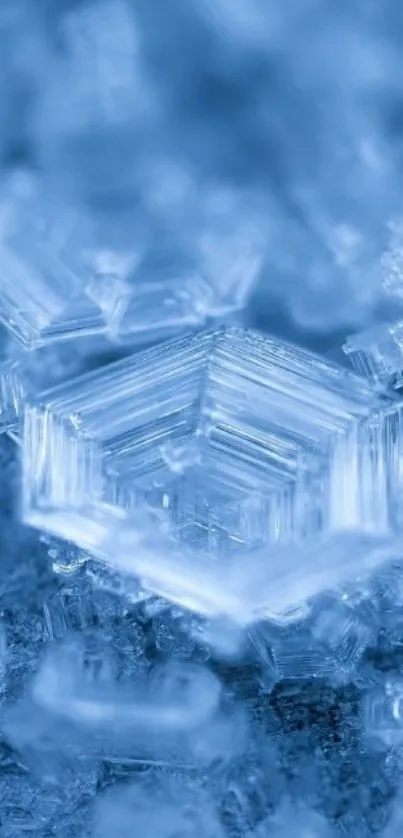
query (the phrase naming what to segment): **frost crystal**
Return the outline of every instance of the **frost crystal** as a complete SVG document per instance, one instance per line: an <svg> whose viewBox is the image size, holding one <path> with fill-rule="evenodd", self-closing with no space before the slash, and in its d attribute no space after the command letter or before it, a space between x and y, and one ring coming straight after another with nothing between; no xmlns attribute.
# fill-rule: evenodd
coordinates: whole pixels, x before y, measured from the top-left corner
<svg viewBox="0 0 403 838"><path fill-rule="evenodd" d="M274 607L277 593L280 607L291 607L299 585L303 598L342 581L347 569L348 533L362 557L362 570L378 561L387 549L389 534L400 527L400 407L391 396L378 396L365 381L299 348L248 330L223 329L169 342L63 384L27 404L24 421L24 521L105 556L114 557L121 567L147 578L148 587L163 595L204 610L210 597L209 613L235 611L240 598L253 600L260 585L257 608ZM158 516L156 525L147 531L146 518L151 513ZM326 568L320 560L321 552L328 557Z"/></svg>

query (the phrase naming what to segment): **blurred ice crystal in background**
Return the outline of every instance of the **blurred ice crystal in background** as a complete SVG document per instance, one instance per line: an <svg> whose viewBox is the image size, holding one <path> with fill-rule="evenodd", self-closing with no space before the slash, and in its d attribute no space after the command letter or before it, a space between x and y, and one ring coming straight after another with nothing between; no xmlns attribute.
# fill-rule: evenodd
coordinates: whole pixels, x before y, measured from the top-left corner
<svg viewBox="0 0 403 838"><path fill-rule="evenodd" d="M403 13L399 3L241 0L37 0L4 0L0 5L0 664L0 838L34 834L41 838L293 838L401 838L403 827L403 232L402 85Z"/></svg>

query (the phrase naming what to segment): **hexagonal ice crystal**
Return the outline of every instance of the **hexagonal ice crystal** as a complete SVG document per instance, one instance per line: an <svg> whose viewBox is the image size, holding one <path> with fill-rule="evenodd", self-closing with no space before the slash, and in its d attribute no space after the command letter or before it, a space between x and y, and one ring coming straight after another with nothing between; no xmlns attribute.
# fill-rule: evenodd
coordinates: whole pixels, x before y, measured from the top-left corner
<svg viewBox="0 0 403 838"><path fill-rule="evenodd" d="M214 598L214 606L206 610L232 612L243 588L260 586L262 566L267 597L267 579L277 596L281 590L281 571L294 598L298 584L296 544L308 567L300 595L309 596L330 584L339 583L339 568L350 564L347 533L365 538L357 552L365 566L372 536L382 553L390 532L399 527L401 408L391 395L378 396L366 381L304 350L255 332L229 328L167 342L54 388L26 406L24 426L24 518L27 523L106 555L117 551L120 563L147 578L151 589L202 610L196 600ZM169 545L148 518L145 510L154 510L169 529ZM328 551L330 566L318 576L318 560ZM324 537L327 547L312 549L303 545ZM130 528L137 533L136 548L127 541ZM178 592L178 573L181 587L192 589L190 598ZM278 557L269 562L268 548ZM333 538L343 533L341 547Z"/></svg>

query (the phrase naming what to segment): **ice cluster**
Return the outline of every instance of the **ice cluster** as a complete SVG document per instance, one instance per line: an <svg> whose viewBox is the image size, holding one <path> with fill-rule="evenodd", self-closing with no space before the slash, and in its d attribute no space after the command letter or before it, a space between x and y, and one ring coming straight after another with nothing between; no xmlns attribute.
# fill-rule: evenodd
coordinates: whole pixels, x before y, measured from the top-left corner
<svg viewBox="0 0 403 838"><path fill-rule="evenodd" d="M4 0L0 6L0 542L0 838L371 838L402 838L403 822L403 260L400 55L403 44L401 8L392 0L383 3L235 0L142 1L138 0Z"/></svg>

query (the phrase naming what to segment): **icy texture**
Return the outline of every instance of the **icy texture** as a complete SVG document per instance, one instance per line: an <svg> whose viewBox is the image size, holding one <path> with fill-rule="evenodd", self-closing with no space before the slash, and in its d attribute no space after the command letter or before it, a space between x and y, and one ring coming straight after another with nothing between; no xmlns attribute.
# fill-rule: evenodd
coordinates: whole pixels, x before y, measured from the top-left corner
<svg viewBox="0 0 403 838"><path fill-rule="evenodd" d="M157 269L157 274L163 275L162 279L153 280L153 266L145 265L138 278L134 278L126 296L127 303L122 308L122 315L118 320L114 318L111 325L111 336L119 342L151 342L167 338L181 330L202 325L208 312L209 288L203 280L189 268L183 270L176 265L173 270L163 261ZM172 280L168 277L172 272Z"/></svg>
<svg viewBox="0 0 403 838"><path fill-rule="evenodd" d="M403 383L403 322L399 322L391 324L379 324L366 331L349 337L343 348L350 360L356 372L373 380L377 385L399 388Z"/></svg>
<svg viewBox="0 0 403 838"><path fill-rule="evenodd" d="M383 688L379 688L369 692L364 701L364 712L367 736L381 739L385 744L390 746L399 745L403 740L403 682L398 679L386 679Z"/></svg>
<svg viewBox="0 0 403 838"><path fill-rule="evenodd" d="M90 306L74 302L78 289L74 277L63 263L52 264L52 256L48 253L42 259L40 254L32 253L16 254L12 249L2 245L0 249L1 278L0 293L0 320L23 345L30 348L48 340L56 340L82 333L87 334L102 329L102 322L98 313Z"/></svg>
<svg viewBox="0 0 403 838"><path fill-rule="evenodd" d="M68 810L79 809L85 802L85 793L78 788L72 793L71 789L55 788L50 784L46 787L24 775L21 769L21 773L3 777L0 781L2 808L2 829L4 836L22 835L27 834L43 835L48 830L62 830L68 820ZM80 825L78 816L75 824L76 830ZM91 790L92 794L95 787L95 781Z"/></svg>
<svg viewBox="0 0 403 838"><path fill-rule="evenodd" d="M226 838L292 833L292 823L314 835L369 835L385 827L397 774L395 758L376 751L369 753L360 732L359 691L352 685L330 687L328 678L307 677L273 682L271 689L262 690L259 670L264 664L246 640L230 665L217 642L208 645L210 673L195 664L209 622L155 599L132 606L123 590L112 592L101 587L105 578L102 566L93 561L90 575L83 566L66 577L54 577L31 533L29 541L15 543L18 534L13 530L14 554L3 558L2 618L7 636L6 688L1 698L0 729L1 802L2 826L12 832L29 823L42 838L36 818L42 818L43 832L72 836L91 834L108 835L112 824L124 834L127 824L171 837L169 828ZM369 604L373 604L375 624L380 626L382 601L386 612L399 603L398 564L384 570L381 576L339 596L319 600L308 608L294 609L274 624L276 633L290 632L301 638L299 660L308 635L322 644L322 633L336 638L334 648L342 663L350 643L336 639L347 633L355 635ZM135 725L135 716L108 715L112 703L122 710L123 697L138 697L146 689L148 713L164 699L204 710L201 724L184 733L182 712L178 732L162 731L163 713L154 736ZM193 672L189 680L172 679L172 692L160 693L167 680L151 675L179 669ZM354 654L352 663L363 678L369 662ZM335 616L335 630L327 629L330 614ZM7 438L0 441L2 452L11 447ZM217 625L209 624L215 637L220 633ZM220 683L220 701L217 707L217 677ZM83 714L83 698L92 712Z"/></svg>
<svg viewBox="0 0 403 838"><path fill-rule="evenodd" d="M376 563L386 548L389 531L400 527L399 496L400 407L389 397L378 397L364 381L298 348L247 330L227 329L167 343L70 382L44 394L27 406L24 424L24 520L103 555L116 554L120 567L146 577L149 588L169 598L193 597L202 583L206 606L212 596L219 602L218 588L231 570L222 601L223 613L232 614L243 587L247 612L261 585L265 584L255 608L264 607L264 596L269 596L268 607L275 608L275 596L280 596L280 607L291 607L298 587L304 597L345 580L348 539L332 546L332 533L352 531L362 564L357 561L356 574ZM285 545L298 543L324 535L323 544L306 547L302 578L296 572L303 560ZM147 529L145 505L159 513L155 524ZM242 550L256 549L248 559L249 577L244 576ZM320 565L320 553L329 551L327 565ZM270 559L269 544L281 551ZM169 525L171 544L163 539ZM210 556L220 556L220 562L211 562ZM360 542L358 532L369 534ZM117 533L126 518L121 538ZM129 533L133 515L133 538ZM178 588L175 594L175 564Z"/></svg>
<svg viewBox="0 0 403 838"><path fill-rule="evenodd" d="M71 338L67 341L47 343L31 353L25 351L11 342L8 348L7 358L0 363L0 432L9 432L14 438L19 439L21 434L21 421L26 400L42 390L44 385L54 385L71 377L92 368L95 363L102 363L103 356L110 354L110 344L105 335L81 335L76 339Z"/></svg>
<svg viewBox="0 0 403 838"><path fill-rule="evenodd" d="M139 344L169 337L184 328L201 326L209 316L220 317L243 308L257 280L262 264L265 245L262 218L243 206L244 196L214 188L206 189L201 199L195 182L180 210L160 198L155 207L152 187L146 188L150 209L144 209L141 223L134 218L126 223L112 224L76 211L61 208L32 175L22 171L13 174L4 188L0 209L1 237L0 320L23 347L31 349L48 343L105 332L113 342ZM181 238L185 218L189 234ZM150 212L155 216L162 215L161 222L149 219ZM154 233L144 233L148 222Z"/></svg>
<svg viewBox="0 0 403 838"><path fill-rule="evenodd" d="M2 432L6 432L15 429L23 408L28 390L28 383L25 379L22 373L20 364L14 360L8 360L2 362L0 366L0 428Z"/></svg>
<svg viewBox="0 0 403 838"><path fill-rule="evenodd" d="M104 331L105 325L99 307L90 301L84 292L91 275L86 272L81 253L82 248L80 226L84 222L80 214L63 210L46 196L40 193L40 185L23 173L16 173L7 185L0 197L2 220L0 251L0 320L18 342L25 348L31 349L45 343Z"/></svg>
<svg viewBox="0 0 403 838"><path fill-rule="evenodd" d="M339 675L345 678L357 667L367 647L375 643L376 639L376 632L371 620L356 612L350 607L341 603L333 602L318 615L313 623L312 632L313 636L318 643L323 643L330 653L334 655Z"/></svg>
<svg viewBox="0 0 403 838"><path fill-rule="evenodd" d="M308 617L302 612L291 625L279 620L258 624L250 629L249 635L262 669L262 682L266 687L282 680L294 680L310 678L324 679L336 684L347 683L358 666L366 649L375 639L373 626L350 607L337 599L321 602L320 608Z"/></svg>

